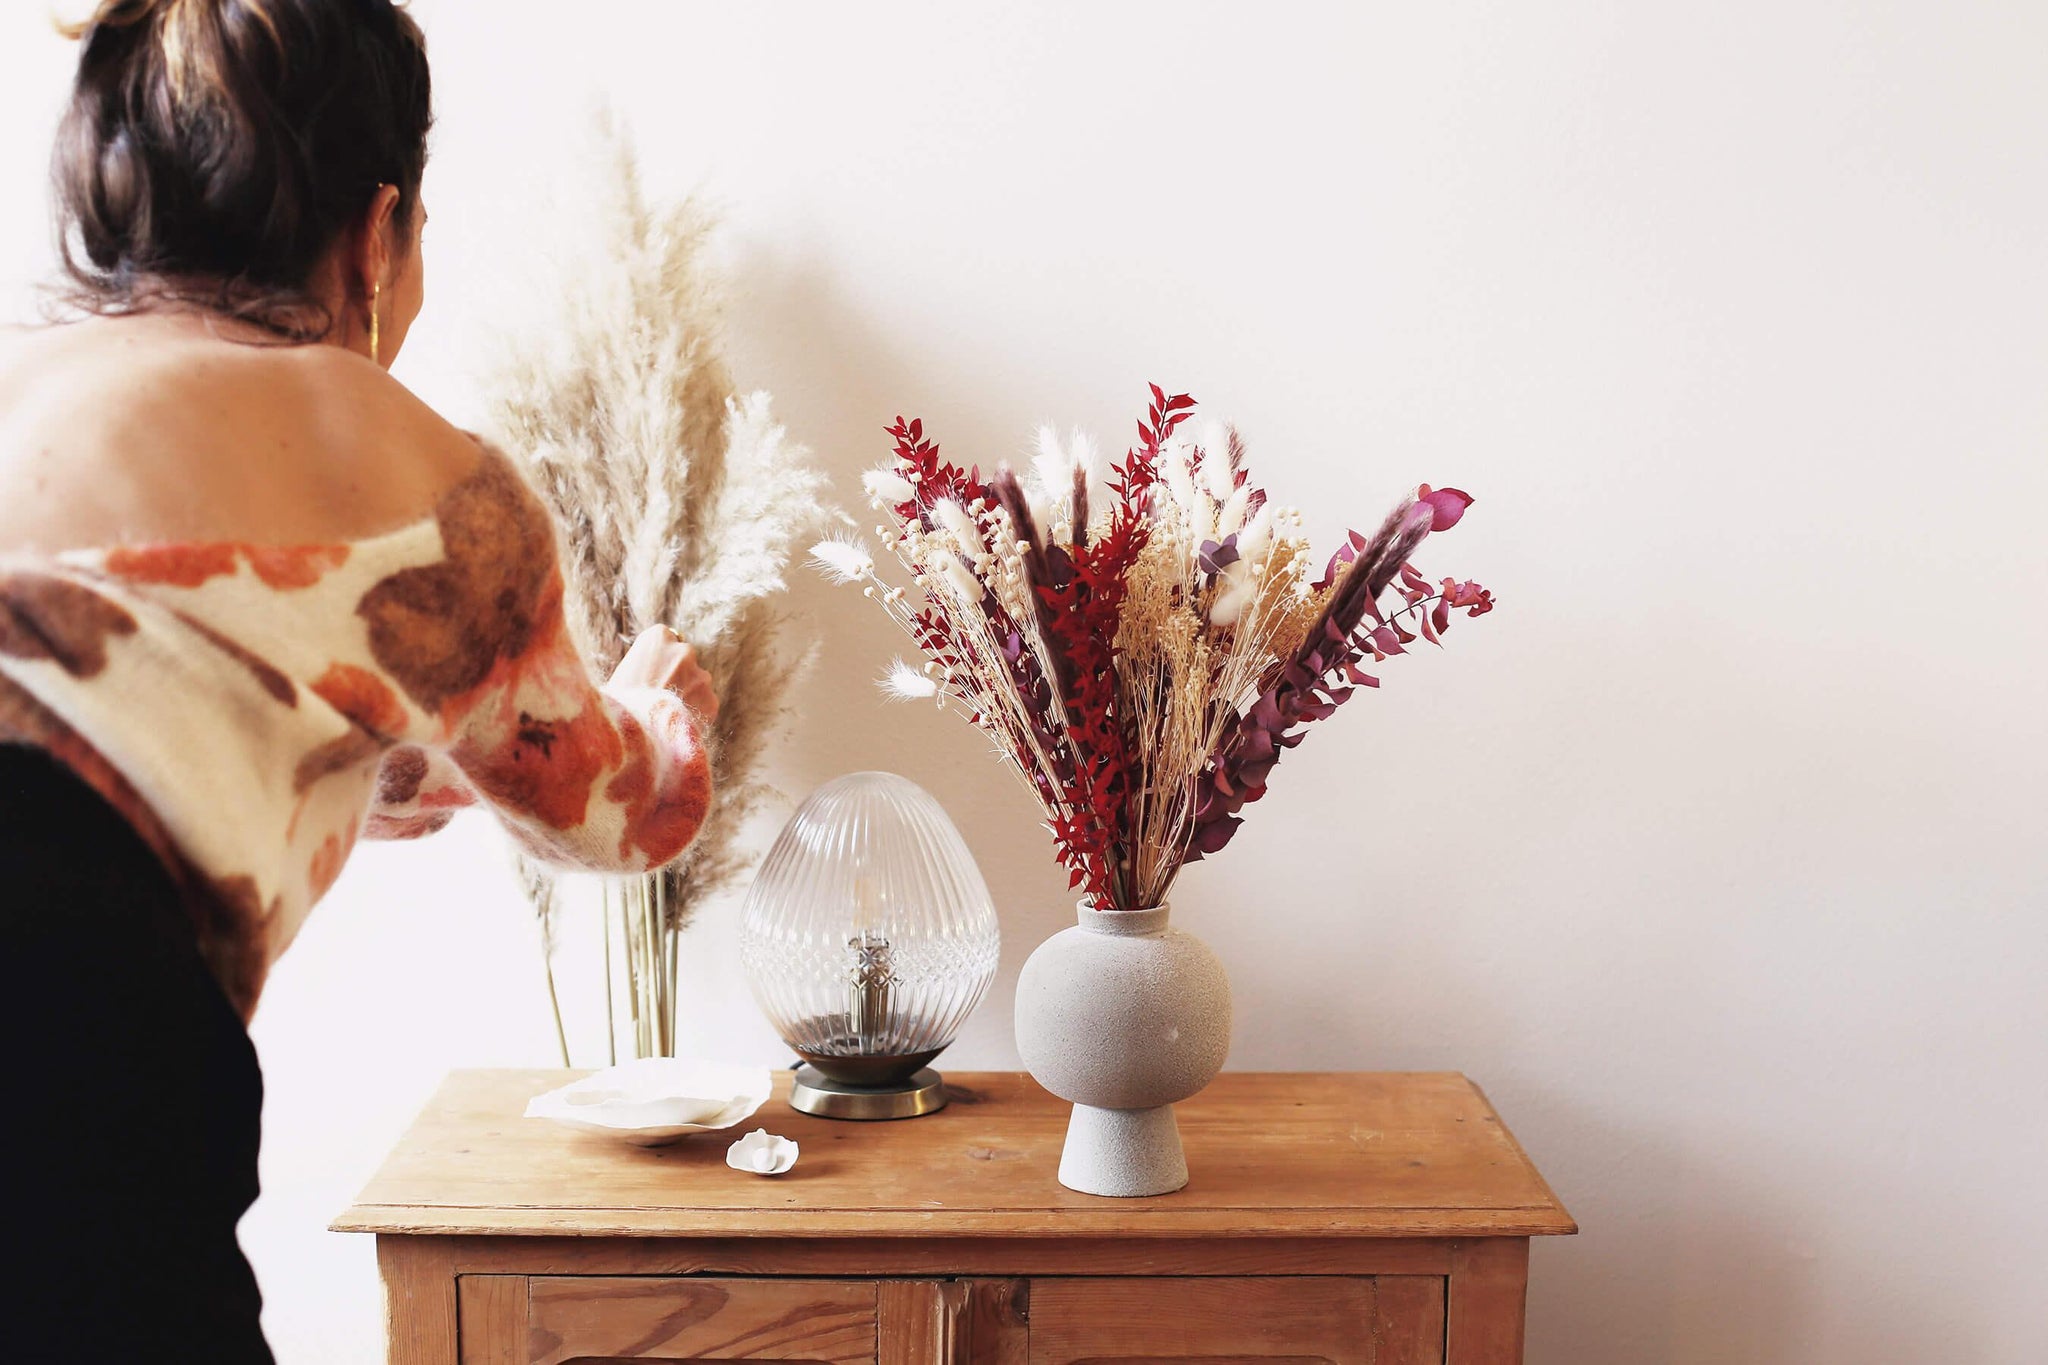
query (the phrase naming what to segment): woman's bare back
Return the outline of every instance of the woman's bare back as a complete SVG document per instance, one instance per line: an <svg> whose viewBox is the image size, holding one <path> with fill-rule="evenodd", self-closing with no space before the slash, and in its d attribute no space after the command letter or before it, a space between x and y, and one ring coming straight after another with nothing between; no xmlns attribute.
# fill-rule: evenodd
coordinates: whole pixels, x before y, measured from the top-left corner
<svg viewBox="0 0 2048 1365"><path fill-rule="evenodd" d="M46 553L112 544L217 540L293 544L359 539L420 518L477 464L475 444L370 361L337 346L279 344L260 333L191 313L108 318L0 333L0 552Z"/></svg>

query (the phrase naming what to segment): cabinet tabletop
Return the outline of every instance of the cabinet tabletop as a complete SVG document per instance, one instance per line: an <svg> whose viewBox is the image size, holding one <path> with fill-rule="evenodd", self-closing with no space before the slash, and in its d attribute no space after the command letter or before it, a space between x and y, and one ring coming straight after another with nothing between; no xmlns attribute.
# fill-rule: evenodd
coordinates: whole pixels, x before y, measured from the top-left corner
<svg viewBox="0 0 2048 1365"><path fill-rule="evenodd" d="M517 1236L766 1237L1360 1237L1525 1236L1576 1232L1574 1223L1476 1086L1458 1073L1224 1073L1197 1097L1176 1106L1193 1180L1182 1192L1143 1200L1106 1199L1067 1191L1055 1177L1069 1109L1022 1073L948 1073L952 1104L936 1114L897 1122L861 1123L814 1118L789 1108L790 1073L778 1073L773 1098L753 1117L732 1129L646 1150L521 1115L529 1098L584 1073L558 1070L475 1070L452 1072L335 1230L392 1234ZM794 1170L772 1179L735 1171L724 1163L729 1143L757 1126L797 1141L802 1152Z"/></svg>

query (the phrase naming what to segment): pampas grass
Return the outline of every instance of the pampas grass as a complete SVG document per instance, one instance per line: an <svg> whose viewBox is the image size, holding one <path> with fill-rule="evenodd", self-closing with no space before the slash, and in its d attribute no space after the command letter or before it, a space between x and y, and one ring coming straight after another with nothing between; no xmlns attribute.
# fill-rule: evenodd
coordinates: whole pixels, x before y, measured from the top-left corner
<svg viewBox="0 0 2048 1365"><path fill-rule="evenodd" d="M605 118L600 127L601 169L566 279L550 286L554 312L514 339L491 391L493 425L508 449L519 455L560 523L570 625L591 661L607 675L640 629L666 623L696 647L721 703L706 742L716 791L706 820L686 854L663 872L607 889L607 952L613 903L624 921L622 953L635 1049L642 1055L674 1052L676 938L696 911L752 862L738 835L771 792L759 774L763 755L788 713L794 685L809 665L809 646L778 605L793 550L839 518L824 503L824 476L775 420L767 393L737 394L722 355L720 280L704 259L714 220L692 201L666 206L648 201L630 142ZM557 913L553 874L528 864L520 872L551 949Z"/></svg>

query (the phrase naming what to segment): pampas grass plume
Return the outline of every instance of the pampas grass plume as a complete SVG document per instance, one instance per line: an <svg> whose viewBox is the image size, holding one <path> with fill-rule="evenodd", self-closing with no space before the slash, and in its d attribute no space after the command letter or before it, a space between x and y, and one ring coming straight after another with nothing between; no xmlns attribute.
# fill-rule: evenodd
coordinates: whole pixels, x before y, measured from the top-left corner
<svg viewBox="0 0 2048 1365"><path fill-rule="evenodd" d="M632 146L607 119L601 120L595 182L572 199L586 216L557 254L566 276L542 293L554 310L513 332L492 387L492 423L506 448L525 462L533 483L558 520L570 626L589 659L607 675L640 629L665 623L695 646L721 702L705 740L714 780L714 798L694 843L660 878L661 933L670 939L708 899L753 861L737 837L745 821L771 794L759 771L768 744L785 722L812 646L780 604L792 554L842 518L824 502L825 479L808 452L776 421L768 394L738 392L723 357L721 280L704 259L714 220L694 202L660 205L645 195ZM538 873L525 878L546 931L555 900Z"/></svg>

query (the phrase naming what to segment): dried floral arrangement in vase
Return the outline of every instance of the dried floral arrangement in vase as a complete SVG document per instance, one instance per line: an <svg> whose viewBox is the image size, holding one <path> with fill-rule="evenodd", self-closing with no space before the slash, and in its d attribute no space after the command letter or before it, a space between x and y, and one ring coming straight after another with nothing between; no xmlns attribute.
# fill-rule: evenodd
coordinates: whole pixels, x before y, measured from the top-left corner
<svg viewBox="0 0 2048 1365"><path fill-rule="evenodd" d="M679 936L694 911L751 863L737 835L767 794L760 763L809 659L809 644L776 603L793 551L839 519L823 501L824 476L773 417L767 393L738 394L722 357L719 281L704 259L712 219L689 201L665 208L647 201L631 145L607 123L602 130L606 173L586 212L593 239L581 245L553 316L511 344L493 395L493 423L509 449L519 452L562 529L569 621L591 661L608 672L642 628L666 623L696 647L722 704L706 738L715 791L707 819L684 857L655 875L607 880L603 910L608 1059L675 1054ZM552 966L562 899L549 869L522 858L520 876L541 922L548 988L565 1065L570 1051Z"/></svg>
<svg viewBox="0 0 2048 1365"><path fill-rule="evenodd" d="M1492 609L1492 596L1475 582L1425 577L1409 560L1426 536L1456 525L1473 499L1457 489L1421 487L1368 536L1353 532L1317 570L1299 513L1275 504L1251 479L1239 433L1216 423L1191 436L1194 400L1154 388L1137 446L1108 470L1105 488L1085 438L1063 443L1047 429L1028 478L1002 467L990 477L944 461L918 421L896 423L894 461L866 475L867 492L888 521L877 534L911 579L909 588L886 581L864 544L841 537L814 546L813 563L837 581L860 584L924 653L921 667L899 661L882 682L889 694L954 710L982 730L1043 807L1059 860L1081 893L1080 922L1042 945L1026 965L1017 990L1017 1043L1033 1076L1076 1106L1060 1168L1063 1183L1095 1194L1156 1194L1180 1187L1188 1179L1171 1105L1204 1087L1222 1065L1230 1037L1228 980L1210 950L1169 924L1168 894L1183 866L1222 851L1285 752L1360 689L1379 686L1372 669L1422 640L1437 643L1458 610L1475 617Z"/></svg>

